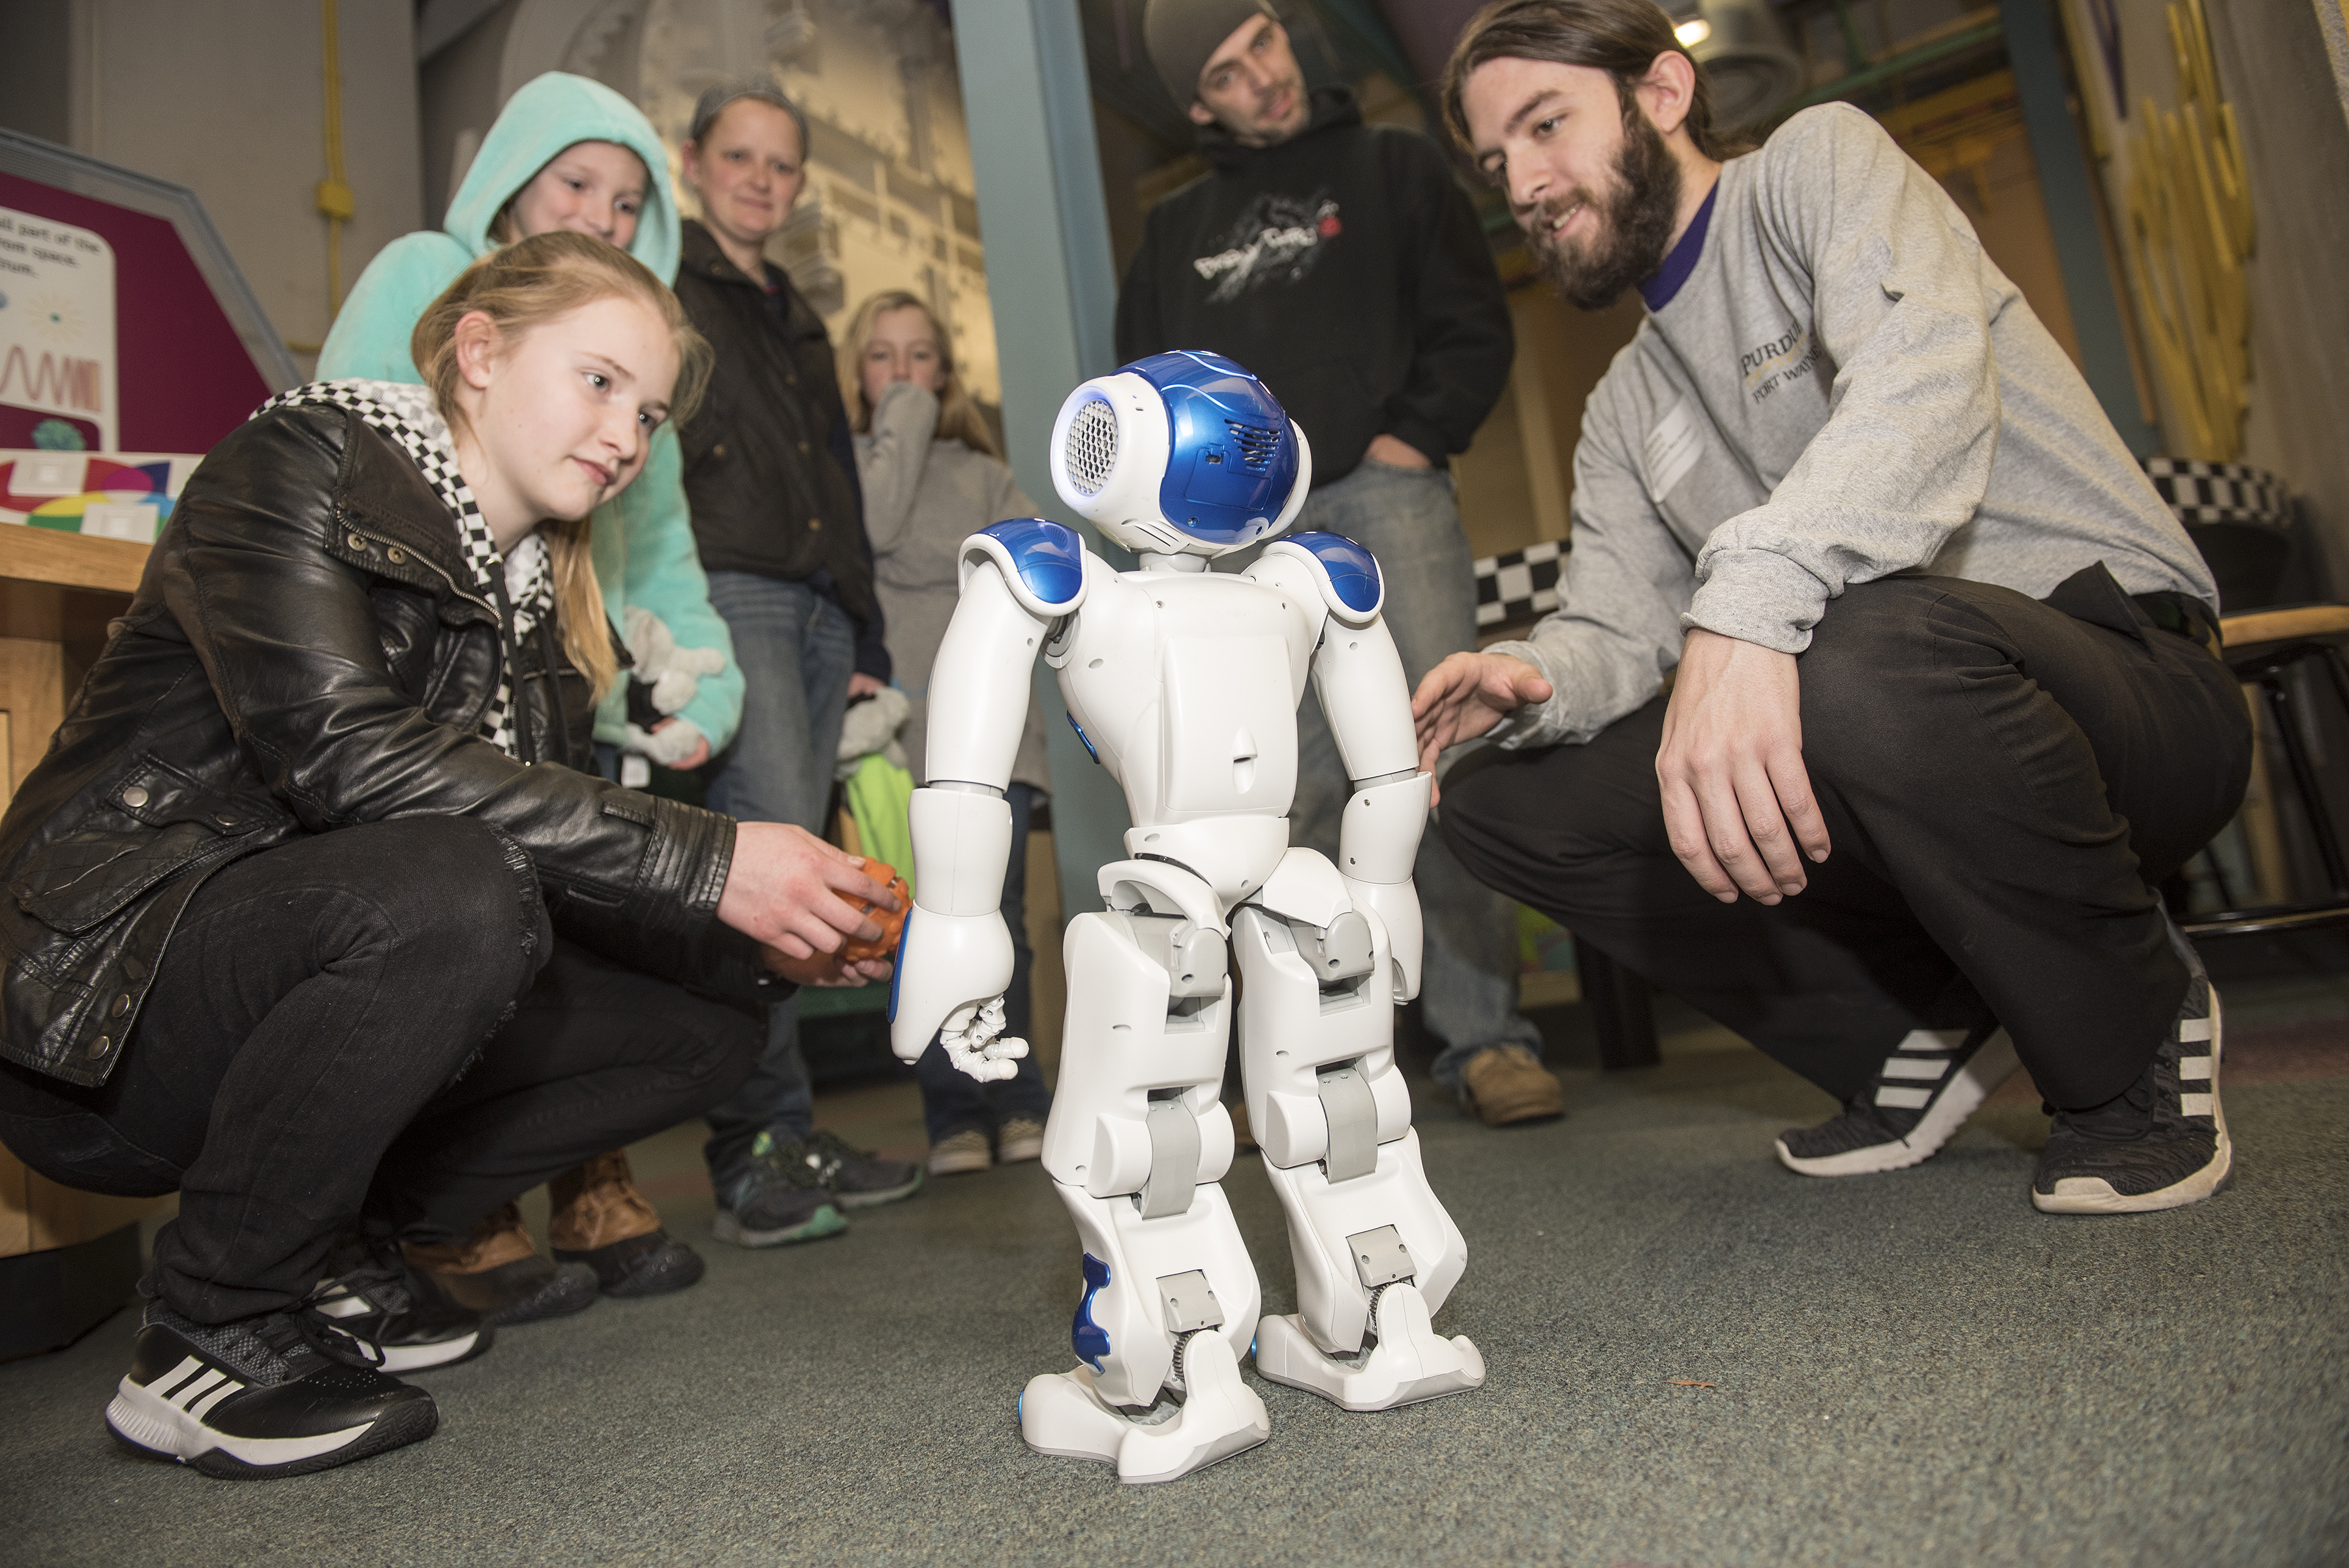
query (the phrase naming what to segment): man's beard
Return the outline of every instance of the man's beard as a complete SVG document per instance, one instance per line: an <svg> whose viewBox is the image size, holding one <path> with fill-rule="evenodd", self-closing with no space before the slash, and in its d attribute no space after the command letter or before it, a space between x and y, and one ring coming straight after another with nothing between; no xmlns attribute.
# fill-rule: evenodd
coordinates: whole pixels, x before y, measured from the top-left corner
<svg viewBox="0 0 2349 1568"><path fill-rule="evenodd" d="M1608 307L1628 288L1652 275L1661 265L1677 216L1681 192L1681 171L1657 130L1635 106L1627 110L1624 140L1617 157L1612 189L1599 196L1585 192L1543 203L1527 243L1544 276L1571 305L1589 312ZM1579 201L1587 202L1600 221L1588 243L1561 242L1550 234L1548 225Z"/></svg>
<svg viewBox="0 0 2349 1568"><path fill-rule="evenodd" d="M1285 92L1292 94L1292 117L1301 109L1309 116L1310 99L1300 74L1269 84L1259 92L1247 126L1248 135L1253 138L1270 138L1267 144L1274 144L1295 132L1270 122L1268 117L1271 104Z"/></svg>

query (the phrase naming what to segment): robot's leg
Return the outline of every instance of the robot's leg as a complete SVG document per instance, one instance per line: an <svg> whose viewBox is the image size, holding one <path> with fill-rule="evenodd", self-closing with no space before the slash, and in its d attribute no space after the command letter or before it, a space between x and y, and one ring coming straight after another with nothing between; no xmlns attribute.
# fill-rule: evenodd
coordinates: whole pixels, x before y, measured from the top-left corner
<svg viewBox="0 0 2349 1568"><path fill-rule="evenodd" d="M1046 1132L1044 1162L1080 1231L1085 1286L1071 1334L1081 1366L1031 1379L1020 1398L1022 1438L1040 1452L1111 1461L1128 1483L1172 1480L1267 1439L1270 1426L1261 1399L1239 1379L1238 1363L1253 1341L1261 1301L1257 1277L1218 1182L1233 1158L1232 1122L1218 1099L1231 1010L1223 933L1147 910L1083 915L1070 924L1065 948L1071 988L1061 1077Z"/></svg>
<svg viewBox="0 0 2349 1568"><path fill-rule="evenodd" d="M1465 1268L1465 1242L1424 1179L1406 1086L1392 1058L1392 1011L1385 937L1375 919L1347 911L1319 928L1251 906L1237 912L1232 929L1243 981L1240 1019L1243 1071L1250 1119L1288 1221L1301 1311L1261 1321L1256 1360L1264 1376L1321 1395L1350 1410L1381 1409L1477 1387L1485 1381L1484 1358L1467 1337L1437 1335L1430 1322Z"/></svg>

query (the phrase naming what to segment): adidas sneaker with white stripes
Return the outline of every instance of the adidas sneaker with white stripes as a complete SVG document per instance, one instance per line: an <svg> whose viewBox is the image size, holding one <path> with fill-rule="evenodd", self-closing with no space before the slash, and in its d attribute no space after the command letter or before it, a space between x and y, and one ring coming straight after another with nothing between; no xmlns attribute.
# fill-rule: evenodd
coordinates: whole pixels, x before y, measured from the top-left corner
<svg viewBox="0 0 2349 1568"><path fill-rule="evenodd" d="M446 1303L406 1260L398 1242L388 1231L357 1228L339 1239L327 1262L327 1273L314 1290L307 1304L334 1322L339 1330L372 1351L371 1363L381 1373L398 1374L459 1363L481 1355L492 1345L495 1331L480 1313Z"/></svg>
<svg viewBox="0 0 2349 1568"><path fill-rule="evenodd" d="M2223 1189L2230 1180L2232 1147L2219 1092L2224 1031L2220 997L2204 974L2193 977L2175 1023L2136 1083L2112 1102L2084 1111L2056 1110L2032 1188L2033 1205L2044 1212L2089 1214L2155 1211L2189 1204Z"/></svg>
<svg viewBox="0 0 2349 1568"><path fill-rule="evenodd" d="M2018 1069L2019 1058L2005 1029L1988 1023L1971 1031L1911 1031L1884 1062L1872 1083L1837 1116L1814 1127L1788 1130L1775 1144L1778 1158L1788 1168L1808 1176L1837 1177L1891 1171L1916 1165L1939 1151L1992 1092Z"/></svg>
<svg viewBox="0 0 2349 1568"><path fill-rule="evenodd" d="M426 1438L437 1427L437 1409L429 1394L375 1369L372 1351L315 1310L273 1313L217 1325L198 1325L158 1302L150 1303L135 1345L133 1364L106 1411L106 1422L119 1442L136 1450L180 1461L217 1479L246 1479L307 1474Z"/></svg>

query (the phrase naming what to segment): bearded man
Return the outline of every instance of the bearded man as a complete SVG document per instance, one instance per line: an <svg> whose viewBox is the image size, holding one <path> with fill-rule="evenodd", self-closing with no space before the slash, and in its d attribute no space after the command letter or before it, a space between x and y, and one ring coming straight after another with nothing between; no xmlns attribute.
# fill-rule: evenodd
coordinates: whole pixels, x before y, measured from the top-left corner
<svg viewBox="0 0 2349 1568"><path fill-rule="evenodd" d="M2220 1001L2154 889L2235 811L2248 777L2249 728L2240 691L2216 655L2216 588L2205 564L2135 463L2075 368L1942 191L1864 113L1841 104L1806 109L1742 157L1713 130L1705 81L1648 0L1501 0L1469 23L1444 78L1450 128L1500 188L1559 292L1590 309L1637 286L1649 315L1586 405L1562 606L1526 639L1446 659L1415 694L1424 755L1481 734L1498 742L1457 765L1442 788L1441 832L1468 867L1748 1039L1844 1102L1840 1116L1777 1140L1787 1168L1824 1178L1899 1169L1933 1155L2020 1059L2054 1118L2029 1190L2040 1210L2088 1213L2170 1209L2222 1188L2232 1155L2219 1096Z"/></svg>
<svg viewBox="0 0 2349 1568"><path fill-rule="evenodd" d="M1122 363L1169 349L1214 349L1262 377L1311 441L1314 487L1296 527L1340 533L1371 549L1383 571L1385 619L1412 680L1475 635L1473 560L1444 463L1466 447L1507 382L1514 339L1506 300L1474 206L1434 141L1396 126L1367 126L1345 88L1309 91L1287 33L1264 0L1150 0L1143 26L1151 60L1194 124L1212 171L1155 205L1120 291L1114 339ZM1518 961L1514 912L1431 835L1423 840L1414 873L1426 919L1420 1021L1440 1046L1432 1072L1490 1127L1557 1117L1566 1109L1559 1082L1540 1064L1541 1034L1516 1009ZM1299 712L1299 760L1291 841L1335 856L1348 785L1340 753L1309 691ZM1228 557L1218 568L1246 570L1254 554Z"/></svg>

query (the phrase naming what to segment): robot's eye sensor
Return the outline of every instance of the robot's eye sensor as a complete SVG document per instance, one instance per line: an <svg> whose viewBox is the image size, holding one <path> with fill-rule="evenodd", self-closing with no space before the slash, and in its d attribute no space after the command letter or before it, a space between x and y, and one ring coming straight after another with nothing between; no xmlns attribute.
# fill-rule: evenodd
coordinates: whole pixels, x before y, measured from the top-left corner
<svg viewBox="0 0 2349 1568"><path fill-rule="evenodd" d="M1101 492L1115 467L1119 445L1118 420L1112 405L1105 399L1096 397L1081 404L1070 422L1065 458L1067 473L1073 486L1082 494L1091 496Z"/></svg>

